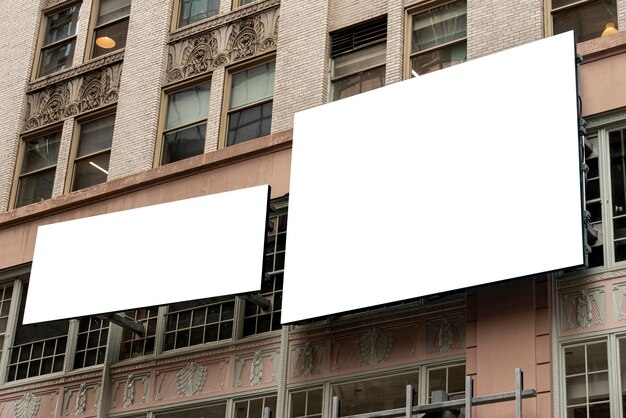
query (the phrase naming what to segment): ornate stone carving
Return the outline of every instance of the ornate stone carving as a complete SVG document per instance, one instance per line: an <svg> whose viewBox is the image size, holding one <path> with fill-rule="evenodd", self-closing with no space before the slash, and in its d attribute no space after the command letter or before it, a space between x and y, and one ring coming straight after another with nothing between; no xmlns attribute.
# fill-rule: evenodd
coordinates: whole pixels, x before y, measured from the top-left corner
<svg viewBox="0 0 626 418"><path fill-rule="evenodd" d="M250 374L250 381L253 386L257 385L261 382L263 375L263 360L261 351L257 351L254 355L252 362Z"/></svg>
<svg viewBox="0 0 626 418"><path fill-rule="evenodd" d="M562 324L564 329L583 328L587 328L605 323L605 297L603 287L589 289L582 289L576 292L563 295L562 300Z"/></svg>
<svg viewBox="0 0 626 418"><path fill-rule="evenodd" d="M449 315L427 321L427 339L426 343L427 353L444 353L464 348L465 342L465 318L463 314Z"/></svg>
<svg viewBox="0 0 626 418"><path fill-rule="evenodd" d="M198 364L194 362L190 362L184 369L177 373L176 378L177 389L180 396L189 396L198 394L201 390L206 380L208 369L207 367Z"/></svg>
<svg viewBox="0 0 626 418"><path fill-rule="evenodd" d="M35 418L38 412L40 407L41 399L36 396L30 392L27 392L16 402L14 410L15 416L17 418Z"/></svg>
<svg viewBox="0 0 626 418"><path fill-rule="evenodd" d="M168 57L165 78L165 85L170 84L202 74L206 74L214 69L276 50L277 36L277 26L279 14L278 8L270 8L251 14L222 26L216 27L196 35L176 41L169 46Z"/></svg>
<svg viewBox="0 0 626 418"><path fill-rule="evenodd" d="M324 345L323 341L316 341L314 342L308 341L303 344L297 345L292 348L291 377L299 377L297 376L309 377L314 374L317 374L321 372L322 360L324 353Z"/></svg>
<svg viewBox="0 0 626 418"><path fill-rule="evenodd" d="M67 118L117 102L121 72L121 64L115 64L67 81L27 95L27 107L24 130L28 131L40 128L53 123L59 122Z"/></svg>
<svg viewBox="0 0 626 418"><path fill-rule="evenodd" d="M616 321L621 321L626 320L626 283L619 283L614 285L613 292L614 303L615 309Z"/></svg>
<svg viewBox="0 0 626 418"><path fill-rule="evenodd" d="M82 383L79 388L78 393L76 400L76 415L80 415L85 412L86 408L87 400L87 387L86 383Z"/></svg>
<svg viewBox="0 0 626 418"><path fill-rule="evenodd" d="M125 409L131 406L132 406L135 397L135 393L134 374L130 374L127 379L127 381L124 390L124 402L123 404Z"/></svg>
<svg viewBox="0 0 626 418"><path fill-rule="evenodd" d="M390 354L393 342L393 333L390 331L382 329L378 327L371 327L365 335L361 336L356 342L356 348L360 358L364 364L372 365L380 363L386 360Z"/></svg>

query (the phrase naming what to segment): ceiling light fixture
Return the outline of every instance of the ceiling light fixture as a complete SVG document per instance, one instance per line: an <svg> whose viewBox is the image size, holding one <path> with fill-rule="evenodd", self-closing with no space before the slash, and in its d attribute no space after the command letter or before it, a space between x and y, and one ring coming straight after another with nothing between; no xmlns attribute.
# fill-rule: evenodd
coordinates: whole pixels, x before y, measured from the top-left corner
<svg viewBox="0 0 626 418"><path fill-rule="evenodd" d="M98 46L105 49L110 49L115 47L116 45L116 41L111 38L107 36L102 36L97 38L95 42L97 46Z"/></svg>
<svg viewBox="0 0 626 418"><path fill-rule="evenodd" d="M618 32L618 30L613 22L607 22L604 31L602 32L601 37L606 37L614 34Z"/></svg>
<svg viewBox="0 0 626 418"><path fill-rule="evenodd" d="M101 171L107 175L108 175L108 171L104 169L95 163L91 161L89 161L89 164L97 169Z"/></svg>

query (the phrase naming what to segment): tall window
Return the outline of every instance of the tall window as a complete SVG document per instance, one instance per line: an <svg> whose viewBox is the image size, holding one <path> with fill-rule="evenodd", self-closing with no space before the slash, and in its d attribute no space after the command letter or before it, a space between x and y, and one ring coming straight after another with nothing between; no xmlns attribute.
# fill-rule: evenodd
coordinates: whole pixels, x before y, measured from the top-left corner
<svg viewBox="0 0 626 418"><path fill-rule="evenodd" d="M585 195L587 209L591 215L591 225L598 233L598 238L590 241L592 251L589 255L589 267L605 266L609 268L626 261L626 127L621 127L601 129L587 136L587 146L586 163L588 167Z"/></svg>
<svg viewBox="0 0 626 418"><path fill-rule="evenodd" d="M230 146L270 134L274 86L275 61L271 61L248 69L233 73L231 79L230 100L228 108L226 145Z"/></svg>
<svg viewBox="0 0 626 418"><path fill-rule="evenodd" d="M53 14L49 15L45 18L46 26L39 61L38 77L42 77L67 68L71 67L74 54L77 28L80 4L76 4Z"/></svg>
<svg viewBox="0 0 626 418"><path fill-rule="evenodd" d="M581 42L602 36L606 36L616 32L617 26L617 13L616 0L552 0L551 5L552 25L554 34L566 32L574 29L576 42Z"/></svg>
<svg viewBox="0 0 626 418"><path fill-rule="evenodd" d="M182 27L218 14L220 5L220 0L179 0L178 21L177 27Z"/></svg>
<svg viewBox="0 0 626 418"><path fill-rule="evenodd" d="M71 191L77 190L106 182L108 174L109 163L115 117L115 113L102 118L83 123L79 126L80 131L74 163L73 178L71 184Z"/></svg>
<svg viewBox="0 0 626 418"><path fill-rule="evenodd" d="M25 141L16 194L15 207L19 207L48 199L52 196L53 187L59 150L59 145L61 136L60 132L56 132Z"/></svg>
<svg viewBox="0 0 626 418"><path fill-rule="evenodd" d="M128 30L129 16L131 5L131 0L99 0L98 14L94 31L94 43L92 49L92 57L97 57L105 54L125 47L127 34Z"/></svg>
<svg viewBox="0 0 626 418"><path fill-rule="evenodd" d="M184 90L169 94L167 98L167 110L160 162L166 164L204 153L205 135L207 126L206 122L208 114L210 87L210 81L188 88Z"/></svg>
<svg viewBox="0 0 626 418"><path fill-rule="evenodd" d="M331 54L331 97L333 101L348 97L383 86L385 82L386 43L387 25L387 20L385 16L366 23L332 33Z"/></svg>
<svg viewBox="0 0 626 418"><path fill-rule="evenodd" d="M467 21L466 16L467 4L466 0L459 0L423 11L419 11L411 16L411 47L410 56L412 76L419 76L466 61L467 55Z"/></svg>

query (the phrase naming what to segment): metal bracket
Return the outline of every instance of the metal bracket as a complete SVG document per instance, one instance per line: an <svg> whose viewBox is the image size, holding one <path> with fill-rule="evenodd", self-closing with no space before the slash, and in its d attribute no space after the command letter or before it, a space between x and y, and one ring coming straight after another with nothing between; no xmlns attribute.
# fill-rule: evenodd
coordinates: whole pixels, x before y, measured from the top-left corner
<svg viewBox="0 0 626 418"><path fill-rule="evenodd" d="M246 294L244 295L240 295L240 297L247 301L248 301L261 308L262 310L267 311L271 309L271 304L270 300L264 297L259 294Z"/></svg>
<svg viewBox="0 0 626 418"><path fill-rule="evenodd" d="M146 336L145 335L145 331L143 325L137 321L133 319L114 313L110 313L106 314L96 315L100 319L108 320L113 323L134 333L142 337Z"/></svg>

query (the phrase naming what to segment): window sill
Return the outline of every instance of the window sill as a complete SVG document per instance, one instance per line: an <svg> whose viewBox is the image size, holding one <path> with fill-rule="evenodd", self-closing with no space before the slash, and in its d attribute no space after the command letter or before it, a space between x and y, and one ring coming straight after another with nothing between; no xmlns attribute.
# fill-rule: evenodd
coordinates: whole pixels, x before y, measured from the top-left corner
<svg viewBox="0 0 626 418"><path fill-rule="evenodd" d="M621 53L626 51L626 31L620 31L613 35L607 37L594 39L583 42L576 45L577 53L583 56L583 63L597 60Z"/></svg>

